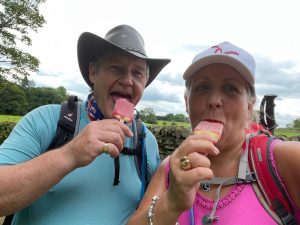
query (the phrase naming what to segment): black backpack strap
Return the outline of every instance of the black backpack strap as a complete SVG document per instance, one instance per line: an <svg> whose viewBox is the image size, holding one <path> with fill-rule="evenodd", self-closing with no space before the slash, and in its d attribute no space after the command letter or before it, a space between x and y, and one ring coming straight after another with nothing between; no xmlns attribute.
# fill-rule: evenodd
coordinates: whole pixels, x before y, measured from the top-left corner
<svg viewBox="0 0 300 225"><path fill-rule="evenodd" d="M13 218L14 214L13 214L6 216L4 220L3 225L11 225L12 223Z"/></svg>
<svg viewBox="0 0 300 225"><path fill-rule="evenodd" d="M147 161L147 156L145 142L146 133L145 132L145 126L139 116L139 115L138 111L137 114L133 122L132 123L132 129L134 134L133 141L134 147L133 149L129 149L125 147L123 149L121 153L127 155L133 155L134 157L136 168L140 178L142 182L141 195L142 197L150 181L150 174L148 170ZM119 182L120 166L119 157L114 158L115 171L115 175L113 185L118 185L120 181Z"/></svg>
<svg viewBox="0 0 300 225"><path fill-rule="evenodd" d="M57 130L55 136L52 141L49 147L49 149L53 149L59 147L64 144L70 141L74 136L75 130L76 130L76 126L79 126L79 123L77 123L77 120L79 120L79 113L80 109L78 100L77 96L70 95L67 102L62 103L61 108L61 110L59 120L57 126Z"/></svg>

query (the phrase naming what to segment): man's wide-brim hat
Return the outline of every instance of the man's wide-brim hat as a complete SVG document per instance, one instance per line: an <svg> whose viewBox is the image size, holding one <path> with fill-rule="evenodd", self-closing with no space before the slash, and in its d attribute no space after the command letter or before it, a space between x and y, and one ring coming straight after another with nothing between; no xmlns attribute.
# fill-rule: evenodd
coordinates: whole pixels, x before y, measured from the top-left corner
<svg viewBox="0 0 300 225"><path fill-rule="evenodd" d="M150 84L164 67L171 61L168 59L148 58L144 46L144 41L141 35L133 28L127 25L120 25L108 31L104 39L98 36L89 32L85 32L80 35L78 42L77 50L79 66L84 79L89 86L93 88L93 85L89 79L89 64L98 57L103 55L109 52L115 52L115 51L128 54L133 55L146 61L149 67L149 78L148 82L146 86Z"/></svg>

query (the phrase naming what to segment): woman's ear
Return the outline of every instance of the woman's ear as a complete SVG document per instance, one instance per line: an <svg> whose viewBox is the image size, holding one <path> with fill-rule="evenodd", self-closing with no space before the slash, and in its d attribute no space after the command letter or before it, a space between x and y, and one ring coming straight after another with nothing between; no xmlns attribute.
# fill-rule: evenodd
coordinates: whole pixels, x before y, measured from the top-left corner
<svg viewBox="0 0 300 225"><path fill-rule="evenodd" d="M254 105L256 101L256 98L255 97L251 97L248 102L248 112L253 112L254 108Z"/></svg>
<svg viewBox="0 0 300 225"><path fill-rule="evenodd" d="M253 120L253 116L255 117L254 107L256 100L256 98L252 97L251 97L248 102L248 121L252 121Z"/></svg>

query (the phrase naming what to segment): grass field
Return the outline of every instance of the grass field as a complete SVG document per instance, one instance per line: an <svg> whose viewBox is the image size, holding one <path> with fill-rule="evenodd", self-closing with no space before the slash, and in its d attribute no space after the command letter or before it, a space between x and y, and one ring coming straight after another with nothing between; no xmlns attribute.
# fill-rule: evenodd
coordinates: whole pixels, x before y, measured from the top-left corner
<svg viewBox="0 0 300 225"><path fill-rule="evenodd" d="M278 136L281 135L288 136L286 137L291 137L300 136L300 129L284 128L279 128L275 129L275 130L274 134Z"/></svg>
<svg viewBox="0 0 300 225"><path fill-rule="evenodd" d="M179 122L165 121L159 120L157 124L147 124L147 126L181 126L185 128L189 128L190 126L190 124L186 122Z"/></svg>
<svg viewBox="0 0 300 225"><path fill-rule="evenodd" d="M16 123L23 117L21 116L4 115L0 115L0 122L14 122Z"/></svg>
<svg viewBox="0 0 300 225"><path fill-rule="evenodd" d="M275 130L275 135L283 135L289 137L299 136L300 134L300 129L282 128L278 128L276 129ZM177 122L165 121L159 120L157 124L147 124L147 126L181 126L185 128L190 128L190 124L185 122ZM17 123L22 117L22 116L0 115L0 122L13 122Z"/></svg>

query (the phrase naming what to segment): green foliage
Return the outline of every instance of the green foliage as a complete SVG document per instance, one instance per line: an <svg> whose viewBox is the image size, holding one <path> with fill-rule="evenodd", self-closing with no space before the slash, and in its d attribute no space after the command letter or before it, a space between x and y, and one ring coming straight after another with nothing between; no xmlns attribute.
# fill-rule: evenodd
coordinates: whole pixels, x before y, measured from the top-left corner
<svg viewBox="0 0 300 225"><path fill-rule="evenodd" d="M274 131L274 135L278 136L283 135L281 136L291 137L300 136L300 128L276 128Z"/></svg>
<svg viewBox="0 0 300 225"><path fill-rule="evenodd" d="M147 126L151 127L156 126L178 126L186 128L190 128L190 124L187 122L176 122L176 123L172 121L160 120L158 120L156 124L147 123Z"/></svg>
<svg viewBox="0 0 300 225"><path fill-rule="evenodd" d="M20 84L23 79L28 79L30 72L35 72L38 70L39 60L35 57L25 52L19 48L20 44L30 46L32 43L31 39L28 35L30 31L37 32L38 28L42 27L45 22L46 22L44 18L39 12L38 6L47 0L0 0L0 76L0 80L14 80Z"/></svg>
<svg viewBox="0 0 300 225"><path fill-rule="evenodd" d="M32 110L42 105L51 104L60 104L64 101L67 100L68 96L66 89L62 86L57 88L58 89L47 87L32 87L24 88L19 85L7 81L0 84L0 114L11 115L23 115Z"/></svg>
<svg viewBox="0 0 300 225"><path fill-rule="evenodd" d="M176 114L174 117L174 121L179 122L185 122L186 120L186 118L184 114Z"/></svg>
<svg viewBox="0 0 300 225"><path fill-rule="evenodd" d="M0 114L17 115L24 115L27 111L27 105L28 105L24 91L17 85L16 84L8 83L8 84L2 87L2 89L0 86L0 99L1 97L0 106Z"/></svg>
<svg viewBox="0 0 300 225"><path fill-rule="evenodd" d="M4 140L8 137L10 133L16 124L17 123L9 122L0 122L0 144L2 144Z"/></svg>
<svg viewBox="0 0 300 225"><path fill-rule="evenodd" d="M68 96L65 88L63 87L58 87L57 89L48 87L33 87L26 89L26 97L29 104L28 107L28 112L42 105L51 104L60 104L67 99Z"/></svg>
<svg viewBox="0 0 300 225"><path fill-rule="evenodd" d="M140 111L140 115L143 122L144 121L146 123L156 124L157 122L157 118L153 109L149 107L148 108L144 108L146 109Z"/></svg>
<svg viewBox="0 0 300 225"><path fill-rule="evenodd" d="M174 114L172 113L170 113L166 115L165 118L167 121L173 121L174 119Z"/></svg>
<svg viewBox="0 0 300 225"><path fill-rule="evenodd" d="M287 128L300 128L300 117L296 119L295 120L288 124L287 123Z"/></svg>

